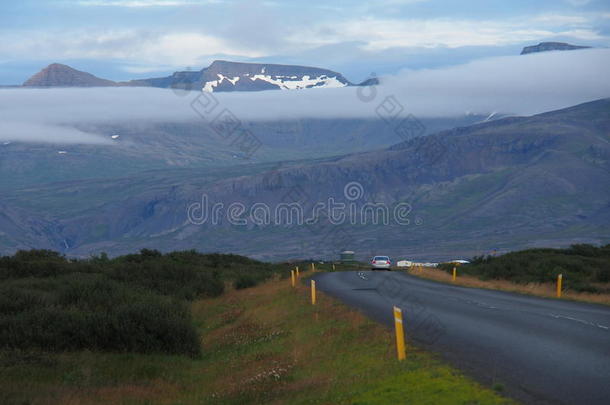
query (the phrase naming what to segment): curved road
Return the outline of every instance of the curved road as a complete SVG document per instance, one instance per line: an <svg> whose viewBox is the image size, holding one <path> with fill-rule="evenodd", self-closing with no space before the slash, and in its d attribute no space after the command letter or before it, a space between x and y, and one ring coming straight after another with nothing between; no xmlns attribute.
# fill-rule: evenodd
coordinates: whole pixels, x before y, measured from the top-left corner
<svg viewBox="0 0 610 405"><path fill-rule="evenodd" d="M528 404L610 404L610 307L525 296L517 294L448 285L396 272L354 271L316 274L314 278L318 289L341 300L372 318L393 327L392 306L402 307L407 338L428 349L442 354L443 358L485 384L502 383L508 395Z"/></svg>

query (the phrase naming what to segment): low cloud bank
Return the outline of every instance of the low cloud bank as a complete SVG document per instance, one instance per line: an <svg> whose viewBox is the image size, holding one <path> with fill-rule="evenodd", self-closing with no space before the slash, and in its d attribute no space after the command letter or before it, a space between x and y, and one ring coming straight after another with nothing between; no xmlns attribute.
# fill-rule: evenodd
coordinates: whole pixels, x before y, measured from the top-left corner
<svg viewBox="0 0 610 405"><path fill-rule="evenodd" d="M112 144L112 139L101 135L84 132L75 128L45 123L5 121L3 118L0 127L0 141L5 142L10 142L14 141L23 142L61 144L79 144L108 145Z"/></svg>
<svg viewBox="0 0 610 405"><path fill-rule="evenodd" d="M316 89L297 91L269 91L254 93L227 93L213 94L219 112L228 108L239 120L288 120L306 118L364 118L379 119L378 113L394 109L402 114L413 114L419 117L444 117L459 116L467 113L488 114L494 112L521 115L530 115L610 96L610 76L606 71L610 63L610 49L591 49L577 51L545 53L484 59L454 67L430 70L404 71L396 75L381 78L381 85L369 88ZM53 88L49 89L0 89L0 141L44 142L59 143L110 144L109 134L91 134L69 127L78 123L163 122L197 121L202 119L190 106L200 93L147 88L91 88L66 89Z"/></svg>

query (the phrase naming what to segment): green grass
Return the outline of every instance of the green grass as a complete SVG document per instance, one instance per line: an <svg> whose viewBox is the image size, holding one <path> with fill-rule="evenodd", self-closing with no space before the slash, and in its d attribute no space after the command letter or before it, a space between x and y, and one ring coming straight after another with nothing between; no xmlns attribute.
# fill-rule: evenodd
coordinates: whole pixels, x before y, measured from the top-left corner
<svg viewBox="0 0 610 405"><path fill-rule="evenodd" d="M462 377L449 367L438 366L431 369L421 367L383 380L377 386L362 394L352 405L396 404L403 403L405 398L418 398L413 403L421 404L440 405L475 404L494 403L489 392L473 385L463 384Z"/></svg>
<svg viewBox="0 0 610 405"><path fill-rule="evenodd" d="M17 404L261 404L394 404L398 403L435 404L508 404L513 402L500 396L489 387L483 387L444 364L437 357L409 345L407 361L396 361L393 332L369 320L362 315L320 293L316 307L309 304L309 290L301 285L293 290L286 279L277 279L252 288L230 291L223 296L198 300L192 303L193 322L201 338L202 357L156 354L102 353L86 351L55 353L0 350L0 404Z"/></svg>

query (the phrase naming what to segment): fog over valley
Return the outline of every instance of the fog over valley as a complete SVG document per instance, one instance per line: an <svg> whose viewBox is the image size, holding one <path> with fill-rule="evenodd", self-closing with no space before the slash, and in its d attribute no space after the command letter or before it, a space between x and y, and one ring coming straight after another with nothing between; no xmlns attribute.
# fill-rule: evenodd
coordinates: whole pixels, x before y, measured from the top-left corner
<svg viewBox="0 0 610 405"><path fill-rule="evenodd" d="M240 120L253 121L289 121L307 118L322 119L350 118L365 119L379 119L379 105L388 97L394 97L402 109L402 114L412 114L418 118L435 117L459 117L469 113L487 116L493 113L509 115L531 115L605 97L610 94L610 75L605 71L610 64L610 49L586 49L567 52L551 52L483 59L462 65L439 69L405 70L395 75L382 76L378 86L280 91L213 93L221 106L229 110ZM112 123L199 122L200 118L190 105L199 93L165 89L128 87L124 88L94 88L0 89L0 141L70 144L109 144L109 134L90 133L76 130L71 125L86 123Z"/></svg>

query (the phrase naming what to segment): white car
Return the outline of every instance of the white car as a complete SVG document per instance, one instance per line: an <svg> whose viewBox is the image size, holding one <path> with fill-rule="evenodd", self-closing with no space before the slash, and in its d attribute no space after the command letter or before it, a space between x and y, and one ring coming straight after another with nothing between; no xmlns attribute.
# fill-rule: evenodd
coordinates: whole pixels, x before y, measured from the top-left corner
<svg viewBox="0 0 610 405"><path fill-rule="evenodd" d="M391 270L391 261L389 257L387 256L375 256L371 261L372 270L383 269L387 270Z"/></svg>

